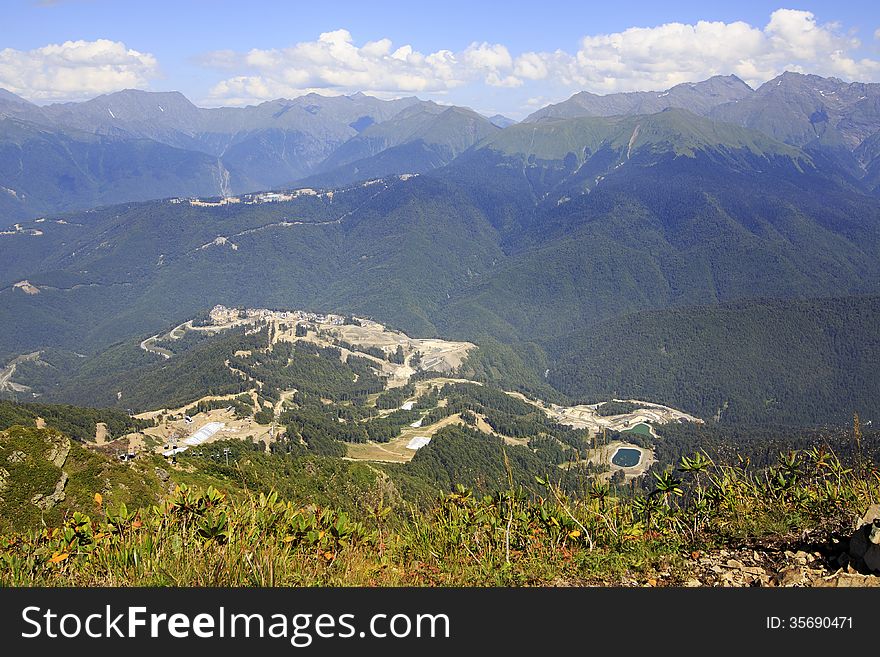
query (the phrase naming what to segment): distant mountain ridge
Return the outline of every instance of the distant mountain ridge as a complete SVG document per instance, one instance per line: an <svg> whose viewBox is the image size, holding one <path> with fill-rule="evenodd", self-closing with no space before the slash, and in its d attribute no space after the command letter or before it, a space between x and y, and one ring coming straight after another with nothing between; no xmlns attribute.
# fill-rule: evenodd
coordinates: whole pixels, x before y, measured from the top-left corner
<svg viewBox="0 0 880 657"><path fill-rule="evenodd" d="M496 114L488 118L490 122L500 128L505 128L518 122L508 117L501 114Z"/></svg>
<svg viewBox="0 0 880 657"><path fill-rule="evenodd" d="M9 257L0 261L0 353L11 357L47 348L93 353L117 341L147 336L213 305L306 309L370 316L417 336L467 340L481 346L480 359L468 365L477 379L514 381L516 389L545 391L551 383L574 394L590 394L599 388L577 383L583 372L601 381L604 369L573 367L584 352L614 364L614 330L645 313L766 298L778 301L790 327L823 304L796 305L796 300L880 294L880 200L846 178L821 157L752 129L673 108L647 115L550 119L500 129L464 110L434 108L422 114L414 105L400 119L365 127L361 132L404 142L352 163L401 164L404 148L438 157L416 136L441 135L436 119L474 121L491 132L450 161L413 176L390 175L340 188L273 195L260 204L248 198L225 204L158 201L109 207L21 225L0 235L0 246ZM709 370L679 350L676 371L706 371L699 390L688 396L663 379L660 359L652 359L651 381L711 414L723 400L731 403L730 417L762 419L764 409L747 377L760 375L763 359L755 354L737 369L737 382L726 383L724 369ZM833 337L812 343L820 350L828 343L841 352L820 361L859 408L880 412L841 372L857 340L875 341L870 328L875 305L856 304L853 317L868 316L839 346ZM645 326L654 337L677 325L699 328L700 310L689 315L661 314ZM773 411L773 417L804 418L805 397L801 395ZM746 306L734 313L747 328L738 338L743 345L761 324L747 319L759 310ZM611 392L626 397L642 361L627 360L629 372ZM606 326L605 343L583 349L594 327ZM769 331L761 353L772 353L784 343ZM705 354L723 342L723 331L713 324L714 339L705 341ZM825 380L811 365L793 357L814 380ZM657 348L653 339L632 344L646 350ZM839 408L835 422L855 409Z"/></svg>
<svg viewBox="0 0 880 657"><path fill-rule="evenodd" d="M86 208L129 201L141 201L168 196L172 190L178 195L195 195L214 194L222 186L223 170L217 159L204 153L173 147L154 140L95 134L78 130L54 128L7 116L0 118L0 229L26 217L57 213L72 208Z"/></svg>
<svg viewBox="0 0 880 657"><path fill-rule="evenodd" d="M870 190L878 191L878 180L871 175L880 165L876 150L871 147L880 134L880 84L846 83L838 79L786 72L762 85L750 96L738 102L715 107L709 114L713 118L755 129L787 143L797 146L826 160L826 166L837 168L858 180L863 180Z"/></svg>
<svg viewBox="0 0 880 657"><path fill-rule="evenodd" d="M293 182L320 187L346 186L365 180L407 173L424 173L444 166L502 134L501 143L527 133L524 126L540 126L559 120L653 115L666 111L687 111L716 124L715 132L728 130L723 123L748 128L801 150L816 166L860 189L880 195L880 84L846 83L836 79L787 72L753 90L735 75L715 76L701 82L679 84L665 91L619 93L600 96L585 91L535 112L519 124L499 114L488 118L467 108L435 104L412 97L384 101L361 93L328 97L312 93L293 99L279 99L245 107L199 108L178 92L121 91L82 102L39 106L0 88L0 222L4 227L23 219L110 203L176 196L223 196L292 186ZM592 143L592 150L615 150L619 145Z"/></svg>
<svg viewBox="0 0 880 657"><path fill-rule="evenodd" d="M834 169L856 181L860 181L871 191L880 191L880 148L880 83L848 82L838 79L791 72L785 72L753 90L736 76L715 76L702 82L679 84L666 91L617 93L601 96L587 92L580 92L563 102L547 106L524 119L524 124L564 118L601 117L654 113L673 108L684 109L713 120L743 126L763 133L777 140L800 148L814 156L819 166Z"/></svg>
<svg viewBox="0 0 880 657"><path fill-rule="evenodd" d="M325 98L314 93L291 100L277 100L242 108L199 109L178 92L160 93L126 90L80 103L64 103L38 107L5 90L0 99L0 149L9 159L9 166L0 173L0 186L11 191L0 199L0 210L5 216L4 226L17 219L114 202L189 195L216 196L282 186L306 175L338 147L367 126L387 120L406 107L422 102L414 98L385 101L361 94ZM94 162L106 160L105 149L132 149L130 160L136 162L147 141L155 152L177 153L166 157L173 161L188 157L193 164L176 179L163 170L163 155L150 162L140 159L141 179L132 178L130 187L110 173L95 176ZM18 165L18 151L24 149L32 159L49 152L42 161L34 160L35 170L30 174ZM92 154L89 166L81 167L73 153L86 149ZM28 184L35 176L42 181L37 190ZM22 134L29 133L33 139L23 141ZM70 150L61 144L76 144Z"/></svg>
<svg viewBox="0 0 880 657"><path fill-rule="evenodd" d="M548 119L572 118L588 116L605 116L649 114L658 112L668 108L686 109L696 114L705 115L716 106L748 97L752 92L751 87L734 75L728 76L714 76L702 82L679 84L665 91L649 92L628 92L599 95L584 91L576 94L567 100L541 109L528 116L522 123L532 123Z"/></svg>
<svg viewBox="0 0 880 657"><path fill-rule="evenodd" d="M447 164L476 143L498 132L500 128L478 113L466 108L444 106L429 102L409 106L387 121L372 124L340 147L320 165L318 174L307 179L303 183L321 186L334 186L350 184L360 180L402 173L423 173Z"/></svg>
<svg viewBox="0 0 880 657"><path fill-rule="evenodd" d="M743 125L763 132L777 139L803 147L815 140L830 144L840 143L852 151L867 139L878 132L880 117L880 83L846 83L836 78L824 78L820 76L786 72L762 85L752 94L736 103L716 106L710 113L713 118Z"/></svg>
<svg viewBox="0 0 880 657"><path fill-rule="evenodd" d="M116 185L110 202L189 195L216 196L281 187L319 171L326 171L398 146L419 143L401 156L390 154L373 167L379 176L412 170L418 172L441 166L496 128L488 119L466 108L443 106L411 97L385 101L360 93L349 96L323 96L311 93L291 100L280 99L240 108L199 108L178 92L121 91L83 102L37 106L5 90L0 90L0 119L13 119L31 124L30 132L44 138L29 145L21 143L22 127L0 126L0 148L24 147L38 153L50 133L56 141L96 143L89 135L99 136L98 144L111 140L117 149L124 143L155 142L157 152L160 146L191 152L196 172L209 161L216 174L197 183L184 174L178 184L169 178L158 189L153 183L128 189L111 180L97 180L92 187ZM0 186L12 191L7 199L0 199L0 211L13 220L71 209L81 209L108 202L108 194L79 187L71 191L65 167L77 167L69 162L63 166L49 161L42 164L40 193L25 189L23 170L0 174ZM156 178L158 164L145 166L144 176ZM346 183L357 177L357 166L341 182ZM342 145L347 148L327 163ZM396 123L388 123L400 115Z"/></svg>

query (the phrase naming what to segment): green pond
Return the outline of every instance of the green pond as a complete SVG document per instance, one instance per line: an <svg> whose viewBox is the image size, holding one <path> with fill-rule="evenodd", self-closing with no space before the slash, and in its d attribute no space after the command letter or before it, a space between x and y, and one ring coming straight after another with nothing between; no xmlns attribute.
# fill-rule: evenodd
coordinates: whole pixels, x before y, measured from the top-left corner
<svg viewBox="0 0 880 657"><path fill-rule="evenodd" d="M640 450L628 448L619 448L612 458L612 464L621 467L634 467L640 462L641 456Z"/></svg>
<svg viewBox="0 0 880 657"><path fill-rule="evenodd" d="M648 437L652 436L650 426L645 423L640 423L629 429L624 430L622 433L633 433L644 436Z"/></svg>

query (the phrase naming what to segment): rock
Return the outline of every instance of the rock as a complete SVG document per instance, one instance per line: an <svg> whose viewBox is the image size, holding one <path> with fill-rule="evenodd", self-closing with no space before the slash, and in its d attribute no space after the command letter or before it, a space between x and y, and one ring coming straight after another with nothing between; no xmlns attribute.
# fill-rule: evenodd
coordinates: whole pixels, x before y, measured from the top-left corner
<svg viewBox="0 0 880 657"><path fill-rule="evenodd" d="M167 471L160 467L156 467L155 472L160 481L165 482L169 481L170 475Z"/></svg>
<svg viewBox="0 0 880 657"><path fill-rule="evenodd" d="M50 509L60 502L64 500L66 496L64 489L69 478L68 474L62 470L61 477L55 486L53 493L47 496L40 493L36 494L30 501L42 510L46 510ZM69 442L68 449L69 451Z"/></svg>
<svg viewBox="0 0 880 657"><path fill-rule="evenodd" d="M804 565L813 559L810 554L803 551L799 551L794 554L794 560L800 564Z"/></svg>
<svg viewBox="0 0 880 657"><path fill-rule="evenodd" d="M24 461L28 457L23 451L19 450L15 450L7 459L8 462L13 463L19 463Z"/></svg>
<svg viewBox="0 0 880 657"><path fill-rule="evenodd" d="M45 458L59 468L63 467L71 449L70 441L67 437L60 434L47 432L43 439L49 446Z"/></svg>
<svg viewBox="0 0 880 657"><path fill-rule="evenodd" d="M876 545L872 544L867 550L862 558L867 570L875 574L880 574L880 545Z"/></svg>
<svg viewBox="0 0 880 657"><path fill-rule="evenodd" d="M781 587L790 587L800 585L804 583L804 574L802 569L798 567L788 567L779 572L776 576L776 584Z"/></svg>
<svg viewBox="0 0 880 657"><path fill-rule="evenodd" d="M860 524L850 539L847 551L853 566L858 570L866 570L875 574L880 574L880 505L872 505L861 519Z"/></svg>
<svg viewBox="0 0 880 657"><path fill-rule="evenodd" d="M857 525L857 528L865 525L874 523L874 521L880 519L880 504L874 504L869 506L865 513L859 521Z"/></svg>
<svg viewBox="0 0 880 657"><path fill-rule="evenodd" d="M857 574L841 573L835 576L836 578L838 587L855 587L876 586L880 586L880 580L874 577L866 576Z"/></svg>
<svg viewBox="0 0 880 657"><path fill-rule="evenodd" d="M838 586L838 578L836 575L829 577L823 578L819 578L811 582L811 586L818 588L832 588Z"/></svg>
<svg viewBox="0 0 880 657"><path fill-rule="evenodd" d="M866 525L859 528L850 539L849 544L848 552L851 557L856 560L862 559L867 551L869 543L868 536L868 526Z"/></svg>
<svg viewBox="0 0 880 657"><path fill-rule="evenodd" d="M743 570L746 566L741 562L734 559L729 559L727 562L727 566L730 568L734 568L739 570Z"/></svg>

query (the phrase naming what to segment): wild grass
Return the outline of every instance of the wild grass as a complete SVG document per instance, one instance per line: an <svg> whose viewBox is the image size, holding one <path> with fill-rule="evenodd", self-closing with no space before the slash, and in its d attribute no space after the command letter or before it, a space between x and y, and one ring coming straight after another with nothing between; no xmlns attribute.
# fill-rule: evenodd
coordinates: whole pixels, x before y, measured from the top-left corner
<svg viewBox="0 0 880 657"><path fill-rule="evenodd" d="M655 474L652 493L629 498L614 497L607 486L595 483L583 498L574 499L538 477L539 496L515 488L482 498L460 486L425 509L410 507L401 513L379 502L357 521L341 510L279 499L278 494L250 494L234 499L212 487L202 491L180 485L162 504L142 509L106 505L96 494L94 514L74 513L61 524L30 533L9 534L0 539L0 585L13 586L518 586L573 584L619 584L661 571L671 573L671 582L684 581L686 555L692 551L752 539L834 531L849 524L880 496L880 473L866 463L847 468L832 452L818 449L782 454L774 467L756 473L745 462L735 466L717 465L702 453L681 460L677 468Z"/></svg>

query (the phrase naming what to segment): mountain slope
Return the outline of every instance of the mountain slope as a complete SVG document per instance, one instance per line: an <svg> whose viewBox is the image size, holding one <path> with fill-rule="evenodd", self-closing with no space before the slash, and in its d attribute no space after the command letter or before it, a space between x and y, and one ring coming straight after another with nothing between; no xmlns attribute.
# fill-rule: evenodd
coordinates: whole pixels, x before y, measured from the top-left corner
<svg viewBox="0 0 880 657"><path fill-rule="evenodd" d="M829 159L829 166L836 166L858 179L863 175L859 162L853 153L864 141L880 129L880 84L845 83L838 79L787 72L762 85L749 97L737 102L718 106L709 113L711 117L758 130L776 139L800 147L812 153L820 153Z"/></svg>
<svg viewBox="0 0 880 657"><path fill-rule="evenodd" d="M80 103L66 103L37 107L6 91L0 98L0 148L4 148L5 170L0 173L0 187L10 190L0 194L0 210L7 219L2 225L49 212L76 210L101 204L177 196L215 196L274 188L306 175L337 148L367 126L386 120L418 100L412 98L384 101L361 94L327 98L312 93L292 100L277 100L243 108L199 109L178 92L160 93L126 90ZM21 149L32 170L27 172L18 164ZM111 158L113 170L101 163ZM39 184L27 183L32 176Z"/></svg>
<svg viewBox="0 0 880 657"><path fill-rule="evenodd" d="M35 115L39 115L41 111L37 106L9 91L0 87L0 117L31 118Z"/></svg>
<svg viewBox="0 0 880 657"><path fill-rule="evenodd" d="M153 151L167 154L173 162L181 159L158 145L191 152L190 171L177 171L182 183L178 185L157 161L141 160L130 171L131 187L116 184L109 172L98 174L84 166L97 188L118 187L119 193L73 195L71 204L55 184L35 186L28 195L15 197L21 186L13 177L0 177L0 187L13 191L0 194L0 211L8 218L5 224L51 211L78 209L89 204L194 194L223 196L286 186L295 180L308 180L308 185L341 185L401 173L423 173L444 166L479 141L508 131L523 137L523 126L537 126L569 118L639 116L683 108L693 113L756 130L807 152L816 167L854 187L877 189L875 151L868 147L871 137L880 134L880 94L878 85L841 82L837 79L788 73L754 91L734 76L716 76L702 82L678 85L665 92L641 92L600 96L584 93L535 113L523 123L511 125L503 118L487 119L464 108L445 107L411 98L384 101L361 94L332 97L309 94L291 100L279 99L241 108L199 108L177 92L161 93L126 90L79 103L59 103L40 108L9 92L0 93L0 118L29 122L35 131L46 131L62 141L81 142L86 134L117 145L129 142L135 151L144 150L143 141L153 142ZM70 176L69 165L49 156L40 166L51 176ZM204 185L203 155L213 158L214 184ZM602 174L596 160L588 168ZM584 153L568 148L580 161ZM16 173L14 157L7 165Z"/></svg>
<svg viewBox="0 0 880 657"><path fill-rule="evenodd" d="M120 207L68 217L68 224L27 222L22 231L0 236L4 248L22 249L31 256L0 263L0 295L7 332L0 340L0 354L21 344L42 345L53 334L70 348L79 343L87 349L154 328L191 316L214 303L381 313L392 323L430 333L434 327L428 316L454 287L486 270L501 254L494 231L478 210L466 207L454 186L422 176L405 180L396 179L319 196L304 195L289 203L254 205L239 204L215 208L160 202ZM28 296L13 285L27 277L40 291ZM43 227L41 236L30 235L31 226ZM103 308L99 316L93 315L96 304Z"/></svg>
<svg viewBox="0 0 880 657"><path fill-rule="evenodd" d="M359 126L385 120L417 100L413 98L385 102L362 94L334 97L307 94L292 100L280 99L242 108L199 109L179 93L160 93L126 90L81 103L59 104L44 108L47 116L60 125L104 134L153 139L169 145L201 151L222 158L229 170L240 172L241 180L233 179L233 189L241 191L272 187L301 177L342 143L357 134Z"/></svg>
<svg viewBox="0 0 880 657"><path fill-rule="evenodd" d="M701 82L680 84L662 92L638 92L616 93L602 96L586 92L580 92L563 102L550 105L535 112L524 119L523 123L533 123L549 119L563 119L590 116L607 116L649 114L659 112L669 108L682 108L700 115L707 115L713 107L726 103L748 97L752 94L752 89L736 76L715 76Z"/></svg>
<svg viewBox="0 0 880 657"><path fill-rule="evenodd" d="M0 123L0 212L4 213L1 223L4 227L15 220L67 210L76 210L130 200L142 200L164 196L215 194L219 188L218 160L208 155L172 147L147 139L123 139L67 130L62 131L11 118L1 118Z"/></svg>
<svg viewBox="0 0 880 657"><path fill-rule="evenodd" d="M726 301L758 295L786 297L870 293L880 282L878 204L822 175L804 153L742 128L711 123L675 109L648 117L581 119L512 127L483 142L434 175L357 187L333 196L305 196L288 203L215 209L160 203L69 219L83 228L45 224L39 241L24 233L1 237L33 256L11 260L1 272L12 323L32 322L40 307L78 314L103 293L96 285L118 290L105 301L131 319L111 322L115 331L137 327L150 306L158 312L151 326L167 323L214 303L358 310L418 332L474 330L490 312L494 329L522 336L537 326L544 335L560 335L568 321L601 321L620 313L672 305ZM25 279L43 291L29 296L12 286ZM34 262L36 244L44 245L43 263ZM29 351L43 344L36 338L25 342ZM98 335L104 330L90 321L88 329Z"/></svg>
<svg viewBox="0 0 880 657"><path fill-rule="evenodd" d="M477 184L489 215L502 232L507 257L491 274L456 294L444 314L446 331L463 329L461 318L477 313L492 330L535 340L569 332L574 324L595 323L623 313L666 306L711 303L761 296L790 297L867 293L879 288L880 271L875 260L880 252L880 210L876 202L824 176L802 152L745 129L716 124L673 109L651 117L583 119L517 126L478 146L443 173Z"/></svg>
<svg viewBox="0 0 880 657"><path fill-rule="evenodd" d="M322 186L340 186L361 180L405 173L422 173L445 165L474 144L498 132L499 128L477 113L465 108L440 106L434 103L422 103L406 108L390 120L370 126L341 146L319 166L321 173L302 182Z"/></svg>
<svg viewBox="0 0 880 657"><path fill-rule="evenodd" d="M876 329L880 310L880 296L797 301L756 301L649 312L621 317L565 337L552 348L558 357L550 367L549 381L566 393L582 399L637 398L649 393L688 411L730 423L848 424L856 411L866 420L877 418L880 381L874 367L880 356L880 332Z"/></svg>
<svg viewBox="0 0 880 657"><path fill-rule="evenodd" d="M410 179L394 177L329 192L304 191L279 202L258 204L251 198L215 207L172 202L133 204L66 216L64 221L28 222L0 237L2 247L18 254L0 263L0 353L7 357L51 347L93 353L116 341L149 335L214 305L311 309L372 316L420 337L436 335L488 345L493 354L474 366L488 378L512 377L534 387L544 374L547 351L559 360L583 350L588 328L645 311L731 303L761 297L787 300L880 294L880 202L821 169L809 154L751 130L672 109L649 116L576 118L512 126L477 143L446 166ZM760 358L751 358L746 368L761 368Z"/></svg>
<svg viewBox="0 0 880 657"><path fill-rule="evenodd" d="M786 72L760 86L752 95L737 102L718 106L711 111L712 118L733 122L761 131L781 141L802 146L817 140L822 143L843 145L852 151L868 137L877 131L880 118L880 84L844 83L840 79Z"/></svg>
<svg viewBox="0 0 880 657"><path fill-rule="evenodd" d="M3 474L0 502L0 530L9 531L14 528L37 527L42 522L60 522L77 512L92 512L95 508L95 493L103 493L107 503L116 506L126 503L134 507L145 506L158 502L163 486L153 469L145 464L135 464L131 467L115 462L108 457L88 450L55 429L15 426L0 432L0 462ZM80 410L69 408L71 414Z"/></svg>

